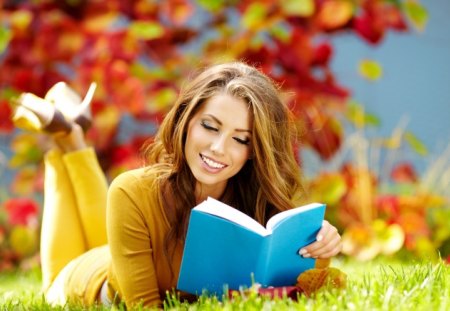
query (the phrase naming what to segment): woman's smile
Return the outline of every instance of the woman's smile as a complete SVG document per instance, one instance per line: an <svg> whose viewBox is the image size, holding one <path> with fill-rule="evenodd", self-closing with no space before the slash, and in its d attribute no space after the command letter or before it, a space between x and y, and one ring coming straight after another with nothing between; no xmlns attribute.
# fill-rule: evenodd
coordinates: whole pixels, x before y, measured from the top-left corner
<svg viewBox="0 0 450 311"><path fill-rule="evenodd" d="M216 161L213 159L202 154L200 154L200 157L203 162L204 163L207 170L212 172L213 173L219 172L222 169L226 168L227 166L226 164Z"/></svg>

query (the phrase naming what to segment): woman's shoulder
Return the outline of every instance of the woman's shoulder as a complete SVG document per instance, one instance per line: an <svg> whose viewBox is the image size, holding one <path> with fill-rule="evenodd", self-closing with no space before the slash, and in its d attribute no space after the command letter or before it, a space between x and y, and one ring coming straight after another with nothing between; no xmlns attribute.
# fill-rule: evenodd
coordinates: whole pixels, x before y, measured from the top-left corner
<svg viewBox="0 0 450 311"><path fill-rule="evenodd" d="M153 185L158 178L158 173L148 167L142 167L140 168L132 169L121 173L113 179L112 184L111 182L111 187L120 187L124 186L131 187L139 187Z"/></svg>

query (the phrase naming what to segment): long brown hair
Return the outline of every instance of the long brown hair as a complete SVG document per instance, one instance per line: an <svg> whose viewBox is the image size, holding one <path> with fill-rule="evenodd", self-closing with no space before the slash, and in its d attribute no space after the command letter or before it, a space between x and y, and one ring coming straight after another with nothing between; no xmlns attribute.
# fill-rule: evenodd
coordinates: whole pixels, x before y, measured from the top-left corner
<svg viewBox="0 0 450 311"><path fill-rule="evenodd" d="M173 239L184 241L190 211L196 204L194 193L195 180L185 160L184 147L189 122L202 104L212 97L220 93L225 93L240 99L247 103L253 116L252 141L252 157L236 175L229 180L222 200L240 210L264 224L270 216L278 212L292 208L303 196L304 192L301 181L299 168L292 147L294 136L290 110L281 100L277 89L272 81L258 70L241 62L234 62L212 66L203 71L184 85L176 102L163 121L153 142L145 147L144 151L147 162L152 171L159 172L162 196L171 226L166 241ZM173 196L168 200L168 195Z"/></svg>

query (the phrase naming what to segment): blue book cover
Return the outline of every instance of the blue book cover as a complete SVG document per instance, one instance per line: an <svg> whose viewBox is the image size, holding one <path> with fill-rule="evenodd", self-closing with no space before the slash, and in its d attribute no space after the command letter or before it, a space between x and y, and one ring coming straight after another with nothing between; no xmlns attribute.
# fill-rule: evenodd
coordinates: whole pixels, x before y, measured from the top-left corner
<svg viewBox="0 0 450 311"><path fill-rule="evenodd" d="M192 210L187 233L177 288L188 293L201 294L205 291L210 294L222 295L224 286L230 289L238 289L242 286L250 287L253 281L264 286L286 286L295 285L298 275L305 270L313 268L315 263L314 259L301 257L298 253L300 248L313 242L324 218L325 204L314 203L282 212L272 217L264 227L247 215L219 201L209 198Z"/></svg>

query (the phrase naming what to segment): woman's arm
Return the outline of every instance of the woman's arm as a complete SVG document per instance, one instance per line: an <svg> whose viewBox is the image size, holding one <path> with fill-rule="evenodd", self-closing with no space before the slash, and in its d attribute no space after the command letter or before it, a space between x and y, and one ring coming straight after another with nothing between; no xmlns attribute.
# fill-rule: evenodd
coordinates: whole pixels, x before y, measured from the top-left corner
<svg viewBox="0 0 450 311"><path fill-rule="evenodd" d="M108 193L107 214L107 228L108 240L111 251L113 268L118 284L121 297L129 307L142 302L144 306L157 305L161 304L161 300L158 285L152 254L152 243L145 219L141 211L143 202L143 194L137 185L138 181L132 174L125 173L116 178L111 185Z"/></svg>

